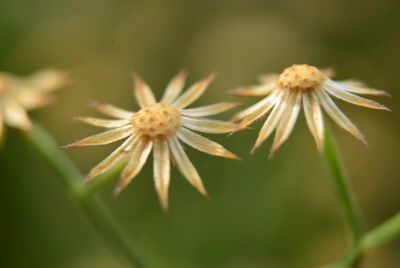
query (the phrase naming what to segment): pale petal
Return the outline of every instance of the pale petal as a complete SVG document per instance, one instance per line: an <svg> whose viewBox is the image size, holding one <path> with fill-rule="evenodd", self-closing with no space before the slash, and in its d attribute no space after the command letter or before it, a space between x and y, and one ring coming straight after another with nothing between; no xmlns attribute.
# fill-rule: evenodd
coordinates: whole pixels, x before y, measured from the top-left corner
<svg viewBox="0 0 400 268"><path fill-rule="evenodd" d="M184 126L190 129L206 133L227 133L232 131L236 129L237 125L233 123L224 121L208 119L200 118L192 118L183 116L182 119L183 126Z"/></svg>
<svg viewBox="0 0 400 268"><path fill-rule="evenodd" d="M187 75L186 71L182 71L172 79L168 85L164 94L160 102L163 103L169 104L173 102L175 100L182 90L184 86Z"/></svg>
<svg viewBox="0 0 400 268"><path fill-rule="evenodd" d="M28 88L30 89L17 90L14 95L15 98L20 104L24 109L29 110L38 108L43 107L53 102L54 101L54 97L49 95L47 95L42 92L38 91L39 90Z"/></svg>
<svg viewBox="0 0 400 268"><path fill-rule="evenodd" d="M204 195L208 195L204 187L201 179L197 171L193 165L184 151L182 147L179 143L176 137L173 137L168 140L169 147L174 158L177 166L180 171L186 178L198 191Z"/></svg>
<svg viewBox="0 0 400 268"><path fill-rule="evenodd" d="M389 110L389 109L382 105L374 101L355 95L346 91L346 87L344 87L341 85L332 81L333 80L327 80L325 83L325 89L332 95L340 99L353 104L370 108L374 109L385 110Z"/></svg>
<svg viewBox="0 0 400 268"><path fill-rule="evenodd" d="M1 146L4 140L5 132L5 127L4 123L3 112L2 107L0 107L0 146Z"/></svg>
<svg viewBox="0 0 400 268"><path fill-rule="evenodd" d="M317 92L319 101L325 110L334 121L340 126L349 132L366 145L367 144L365 139L361 133L357 128L346 115L341 112L341 111L331 99L325 92L321 91L322 92Z"/></svg>
<svg viewBox="0 0 400 268"><path fill-rule="evenodd" d="M91 170L85 179L85 182L89 181L101 174L107 171L123 159L126 155L127 150L137 142L138 142L138 136L134 135L132 135L125 141L106 158L93 168Z"/></svg>
<svg viewBox="0 0 400 268"><path fill-rule="evenodd" d="M276 130L274 141L272 147L270 156L272 156L277 149L286 141L292 131L297 120L301 104L301 94L303 94L299 92L291 93L288 103L283 113Z"/></svg>
<svg viewBox="0 0 400 268"><path fill-rule="evenodd" d="M182 127L178 133L178 138L190 146L198 150L206 153L212 155L214 155L227 158L240 160L240 158L231 152L226 149L221 145L202 136L187 129L183 128Z"/></svg>
<svg viewBox="0 0 400 268"><path fill-rule="evenodd" d="M156 190L161 204L165 211L168 207L168 192L170 180L170 162L168 144L164 141L156 140L154 143L153 158L154 180Z"/></svg>
<svg viewBox="0 0 400 268"><path fill-rule="evenodd" d="M175 101L172 105L178 108L184 108L192 103L200 97L204 92L208 86L212 81L214 79L214 75L211 75L196 83L192 86L182 95Z"/></svg>
<svg viewBox="0 0 400 268"><path fill-rule="evenodd" d="M239 113L234 116L233 120L239 119L245 116L237 128L237 130L244 129L255 121L263 116L270 111L275 104L280 101L282 94L275 92L269 96L262 100L256 104L243 111Z"/></svg>
<svg viewBox="0 0 400 268"><path fill-rule="evenodd" d="M279 77L279 75L277 74L266 74L268 75L263 75L259 76L258 80L259 80L260 83L267 84L274 83L274 85L277 81Z"/></svg>
<svg viewBox="0 0 400 268"><path fill-rule="evenodd" d="M117 118L121 118L125 119L126 118L130 118L134 113L117 107L107 104L95 102L92 102L88 104L100 112L106 115L108 115Z"/></svg>
<svg viewBox="0 0 400 268"><path fill-rule="evenodd" d="M239 106L242 105L238 103L222 102L220 103L215 104L199 107L198 108L184 109L182 110L182 114L190 116L198 117L201 116L206 116L218 114L226 111Z"/></svg>
<svg viewBox="0 0 400 268"><path fill-rule="evenodd" d="M303 94L303 107L307 123L310 130L316 142L318 148L321 152L323 150L324 142L324 129L323 118L320 106L317 97L313 94Z"/></svg>
<svg viewBox="0 0 400 268"><path fill-rule="evenodd" d="M32 127L32 123L30 121L26 112L21 105L17 103L17 102L10 98L6 98L8 99L3 101L4 109L4 121L9 125L14 127L19 128L25 131L29 131Z"/></svg>
<svg viewBox="0 0 400 268"><path fill-rule="evenodd" d="M64 146L67 147L75 147L86 146L105 145L122 139L125 138L133 133L133 130L131 125L127 125L122 127L104 132L97 134L91 136L75 142L71 144Z"/></svg>
<svg viewBox="0 0 400 268"><path fill-rule="evenodd" d="M140 107L142 108L152 104L155 104L156 102L155 98L150 88L139 76L135 75L134 76L134 85L135 89L134 91L136 99Z"/></svg>
<svg viewBox="0 0 400 268"><path fill-rule="evenodd" d="M373 89L371 88L367 88L363 82L352 80L347 80L345 81L335 81L336 83L340 85L344 88L349 92L357 94L373 95L382 96L390 96L390 94L382 90Z"/></svg>
<svg viewBox="0 0 400 268"><path fill-rule="evenodd" d="M101 119L90 117L75 117L74 120L77 121L89 124L95 126L97 126L107 128L116 128L121 127L130 123L128 119L114 120Z"/></svg>
<svg viewBox="0 0 400 268"><path fill-rule="evenodd" d="M269 136L276 127L278 123L281 118L283 113L286 108L288 99L290 95L290 91L289 93L285 92L280 100L276 103L267 119L264 123L258 135L256 142L251 151L253 153Z"/></svg>
<svg viewBox="0 0 400 268"><path fill-rule="evenodd" d="M122 172L120 180L114 192L118 195L132 180L140 171L144 165L150 153L152 148L153 142L149 141L139 141L136 145L131 153L129 160L126 166Z"/></svg>
<svg viewBox="0 0 400 268"><path fill-rule="evenodd" d="M68 80L68 73L64 71L53 69L45 69L47 70L42 70L35 73L23 79L22 80L23 84L28 87L44 92L49 92L59 88L67 84Z"/></svg>
<svg viewBox="0 0 400 268"><path fill-rule="evenodd" d="M232 91L231 94L242 97L251 97L264 96L268 94L273 91L276 87L275 83L269 83L267 84L263 84L258 86L254 86L242 88L239 88Z"/></svg>

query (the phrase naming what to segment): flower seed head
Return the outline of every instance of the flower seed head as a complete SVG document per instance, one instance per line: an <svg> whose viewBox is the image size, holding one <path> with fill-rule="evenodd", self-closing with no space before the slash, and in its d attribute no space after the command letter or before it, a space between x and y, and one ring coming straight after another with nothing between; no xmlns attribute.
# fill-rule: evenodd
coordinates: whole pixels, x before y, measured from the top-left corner
<svg viewBox="0 0 400 268"><path fill-rule="evenodd" d="M278 83L280 87L285 90L295 91L312 92L321 87L325 79L325 75L321 71L314 67L306 64L301 65L293 65L285 69L279 77Z"/></svg>
<svg viewBox="0 0 400 268"><path fill-rule="evenodd" d="M174 133L180 128L181 124L181 116L180 111L176 108L166 104L160 103L156 103L143 108L138 112L133 115L130 120L135 130L143 139L147 140L160 139L164 139Z"/></svg>

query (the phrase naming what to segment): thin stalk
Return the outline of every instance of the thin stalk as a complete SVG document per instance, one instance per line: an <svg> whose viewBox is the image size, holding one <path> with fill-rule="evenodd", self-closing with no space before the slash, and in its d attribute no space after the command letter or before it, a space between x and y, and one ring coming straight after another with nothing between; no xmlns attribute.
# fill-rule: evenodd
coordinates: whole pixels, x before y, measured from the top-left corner
<svg viewBox="0 0 400 268"><path fill-rule="evenodd" d="M400 236L400 212L373 230L368 233L362 240L361 246L363 251L368 251L377 247L383 244L396 237Z"/></svg>
<svg viewBox="0 0 400 268"><path fill-rule="evenodd" d="M144 267L133 249L129 236L120 224L106 207L97 197L93 195L94 191L88 191L82 183L84 177L81 173L70 160L61 150L50 134L42 127L38 123L34 123L34 128L26 137L27 141L59 176L59 177L66 186L70 193L78 202L88 217L92 222L98 231L114 250L122 254L133 267ZM100 181L106 182L111 179L105 175ZM107 176L114 176L113 171ZM94 188L98 190L98 185Z"/></svg>
<svg viewBox="0 0 400 268"><path fill-rule="evenodd" d="M360 240L363 233L361 221L356 208L353 195L342 165L339 155L332 137L328 129L325 129L325 145L323 153L323 156L331 173L331 176L335 185L337 194L340 201L341 205L345 218L350 230L352 237L352 243L353 245L357 244Z"/></svg>

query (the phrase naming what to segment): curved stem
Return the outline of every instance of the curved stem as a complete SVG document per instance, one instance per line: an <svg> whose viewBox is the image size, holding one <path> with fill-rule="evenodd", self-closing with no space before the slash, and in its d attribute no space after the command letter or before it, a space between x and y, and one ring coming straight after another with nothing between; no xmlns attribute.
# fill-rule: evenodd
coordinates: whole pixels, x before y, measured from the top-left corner
<svg viewBox="0 0 400 268"><path fill-rule="evenodd" d="M333 181L335 185L337 194L341 204L344 215L351 232L353 244L357 244L363 234L361 221L357 211L352 192L345 174L340 159L339 155L332 137L328 129L325 129L325 145L323 153L324 158L330 170Z"/></svg>
<svg viewBox="0 0 400 268"><path fill-rule="evenodd" d="M99 185L89 190L84 187L82 183L84 177L81 173L70 160L61 150L50 134L42 127L38 123L34 123L34 128L26 137L28 142L50 166L59 176L62 181L67 187L72 196L74 196L89 218L103 237L114 249L123 254L133 267L143 267L132 247L129 237L121 225L99 199L93 196L94 189L98 189ZM104 183L110 180L115 172L111 172L104 175L100 182Z"/></svg>

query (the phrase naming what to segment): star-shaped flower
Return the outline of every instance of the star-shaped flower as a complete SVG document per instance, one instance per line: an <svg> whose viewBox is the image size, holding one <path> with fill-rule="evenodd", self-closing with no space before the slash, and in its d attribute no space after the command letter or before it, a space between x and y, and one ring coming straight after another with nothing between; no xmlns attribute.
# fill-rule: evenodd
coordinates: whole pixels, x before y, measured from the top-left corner
<svg viewBox="0 0 400 268"><path fill-rule="evenodd" d="M243 129L258 119L270 112L268 117L260 131L252 152L256 150L271 134L276 129L275 137L271 151L271 155L284 143L289 136L296 122L300 109L303 108L308 126L316 142L318 149L322 151L324 144L324 125L321 106L332 119L340 126L365 144L367 144L362 134L357 128L337 106L332 100L331 96L353 104L379 110L390 110L374 101L361 97L355 94L376 95L388 95L385 91L367 88L361 83L357 81L334 81L330 79L331 70L322 71L312 66L305 64L301 65L294 65L285 69L280 75L273 74L261 77L261 85L245 88L241 88L233 91L233 94L239 96L267 96L252 106L238 113L233 117L233 121L237 121L241 120L237 130Z"/></svg>
<svg viewBox="0 0 400 268"><path fill-rule="evenodd" d="M19 77L6 73L0 73L0 141L4 136L4 123L10 126L18 128L24 131L30 131L32 124L27 115L27 111L43 107L49 104L53 100L53 96L49 95L53 91L65 85L67 81L67 76L65 72L57 70L47 69L49 70L43 70L26 77Z"/></svg>
<svg viewBox="0 0 400 268"><path fill-rule="evenodd" d="M208 119L203 117L221 113L237 106L237 104L224 102L196 108L185 108L199 98L213 79L212 75L196 83L180 96L186 76L185 72L181 72L169 83L161 100L157 102L149 86L142 81L138 76L134 76L135 96L141 108L138 112L131 112L106 104L94 103L94 108L103 113L118 119L114 120L107 120L88 117L78 117L77 120L100 127L111 128L111 130L83 139L68 145L68 147L75 147L107 144L124 139L126 140L106 158L91 170L86 179L88 181L105 172L122 161L127 160L127 163L122 172L121 177L115 191L117 195L124 189L141 170L152 150L153 158L154 182L161 204L165 210L168 206L168 191L170 180L170 158L190 183L202 194L207 194L199 175L183 148L180 141L198 150L209 154L232 159L239 158L219 144L196 133L195 131L206 133L227 133L232 131L238 126L230 122Z"/></svg>

